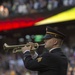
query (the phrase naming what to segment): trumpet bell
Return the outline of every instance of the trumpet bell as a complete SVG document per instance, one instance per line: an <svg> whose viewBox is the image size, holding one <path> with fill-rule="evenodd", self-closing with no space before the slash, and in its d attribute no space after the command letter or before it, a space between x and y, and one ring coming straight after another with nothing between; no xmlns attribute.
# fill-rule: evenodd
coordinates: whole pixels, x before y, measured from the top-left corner
<svg viewBox="0 0 75 75"><path fill-rule="evenodd" d="M4 43L3 47L4 51L5 49L9 49L9 46L5 43Z"/></svg>
<svg viewBox="0 0 75 75"><path fill-rule="evenodd" d="M19 47L24 47L25 45L26 44L20 45L9 45L5 43L4 42L3 48L6 49L11 49Z"/></svg>

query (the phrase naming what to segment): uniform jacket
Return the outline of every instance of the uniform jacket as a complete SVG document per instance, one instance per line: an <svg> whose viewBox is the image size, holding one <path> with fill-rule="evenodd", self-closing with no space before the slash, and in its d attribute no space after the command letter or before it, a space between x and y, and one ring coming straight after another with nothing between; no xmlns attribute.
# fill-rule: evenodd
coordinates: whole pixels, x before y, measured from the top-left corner
<svg viewBox="0 0 75 75"><path fill-rule="evenodd" d="M30 52L28 51L23 54L23 60L26 68L33 71L38 71L38 75L67 75L67 71L68 61L66 57L63 53L61 49L59 48L57 48L51 51L52 52L47 52L43 54L35 59L32 59Z"/></svg>

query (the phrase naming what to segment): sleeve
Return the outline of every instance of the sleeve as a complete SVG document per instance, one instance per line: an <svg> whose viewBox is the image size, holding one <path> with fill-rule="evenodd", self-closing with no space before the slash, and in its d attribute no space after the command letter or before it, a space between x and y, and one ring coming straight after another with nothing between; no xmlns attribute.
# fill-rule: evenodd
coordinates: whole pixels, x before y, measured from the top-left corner
<svg viewBox="0 0 75 75"><path fill-rule="evenodd" d="M36 59L38 57L38 53L36 52L33 54L31 54L32 58L32 59Z"/></svg>
<svg viewBox="0 0 75 75"><path fill-rule="evenodd" d="M28 51L24 53L23 57L23 61L26 68L33 71L42 71L43 69L43 71L48 69L47 60L47 56L45 55L40 56L35 59L33 59L29 51Z"/></svg>
<svg viewBox="0 0 75 75"><path fill-rule="evenodd" d="M36 51L32 51L32 53L30 50L26 50L22 53L26 53L27 51L30 52L31 55L33 59L37 58L38 57L38 53Z"/></svg>

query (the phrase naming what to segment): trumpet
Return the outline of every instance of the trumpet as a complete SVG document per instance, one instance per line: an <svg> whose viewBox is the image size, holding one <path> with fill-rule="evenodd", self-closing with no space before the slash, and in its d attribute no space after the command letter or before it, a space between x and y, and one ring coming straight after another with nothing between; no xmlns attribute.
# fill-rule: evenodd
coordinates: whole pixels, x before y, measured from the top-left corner
<svg viewBox="0 0 75 75"><path fill-rule="evenodd" d="M9 45L6 43L4 43L3 48L5 50L7 50L12 49L13 53L22 52L21 48L25 46L31 46L28 44L16 45ZM40 46L44 46L46 44L42 44L34 43L34 48L36 49Z"/></svg>

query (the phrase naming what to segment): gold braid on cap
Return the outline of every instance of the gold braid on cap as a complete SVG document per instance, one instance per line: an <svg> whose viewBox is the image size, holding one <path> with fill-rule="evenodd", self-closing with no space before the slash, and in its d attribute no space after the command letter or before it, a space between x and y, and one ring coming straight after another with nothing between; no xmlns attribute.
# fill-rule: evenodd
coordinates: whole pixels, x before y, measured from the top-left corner
<svg viewBox="0 0 75 75"><path fill-rule="evenodd" d="M61 36L61 35L51 32L47 32L45 33L55 35L55 38L57 36Z"/></svg>

